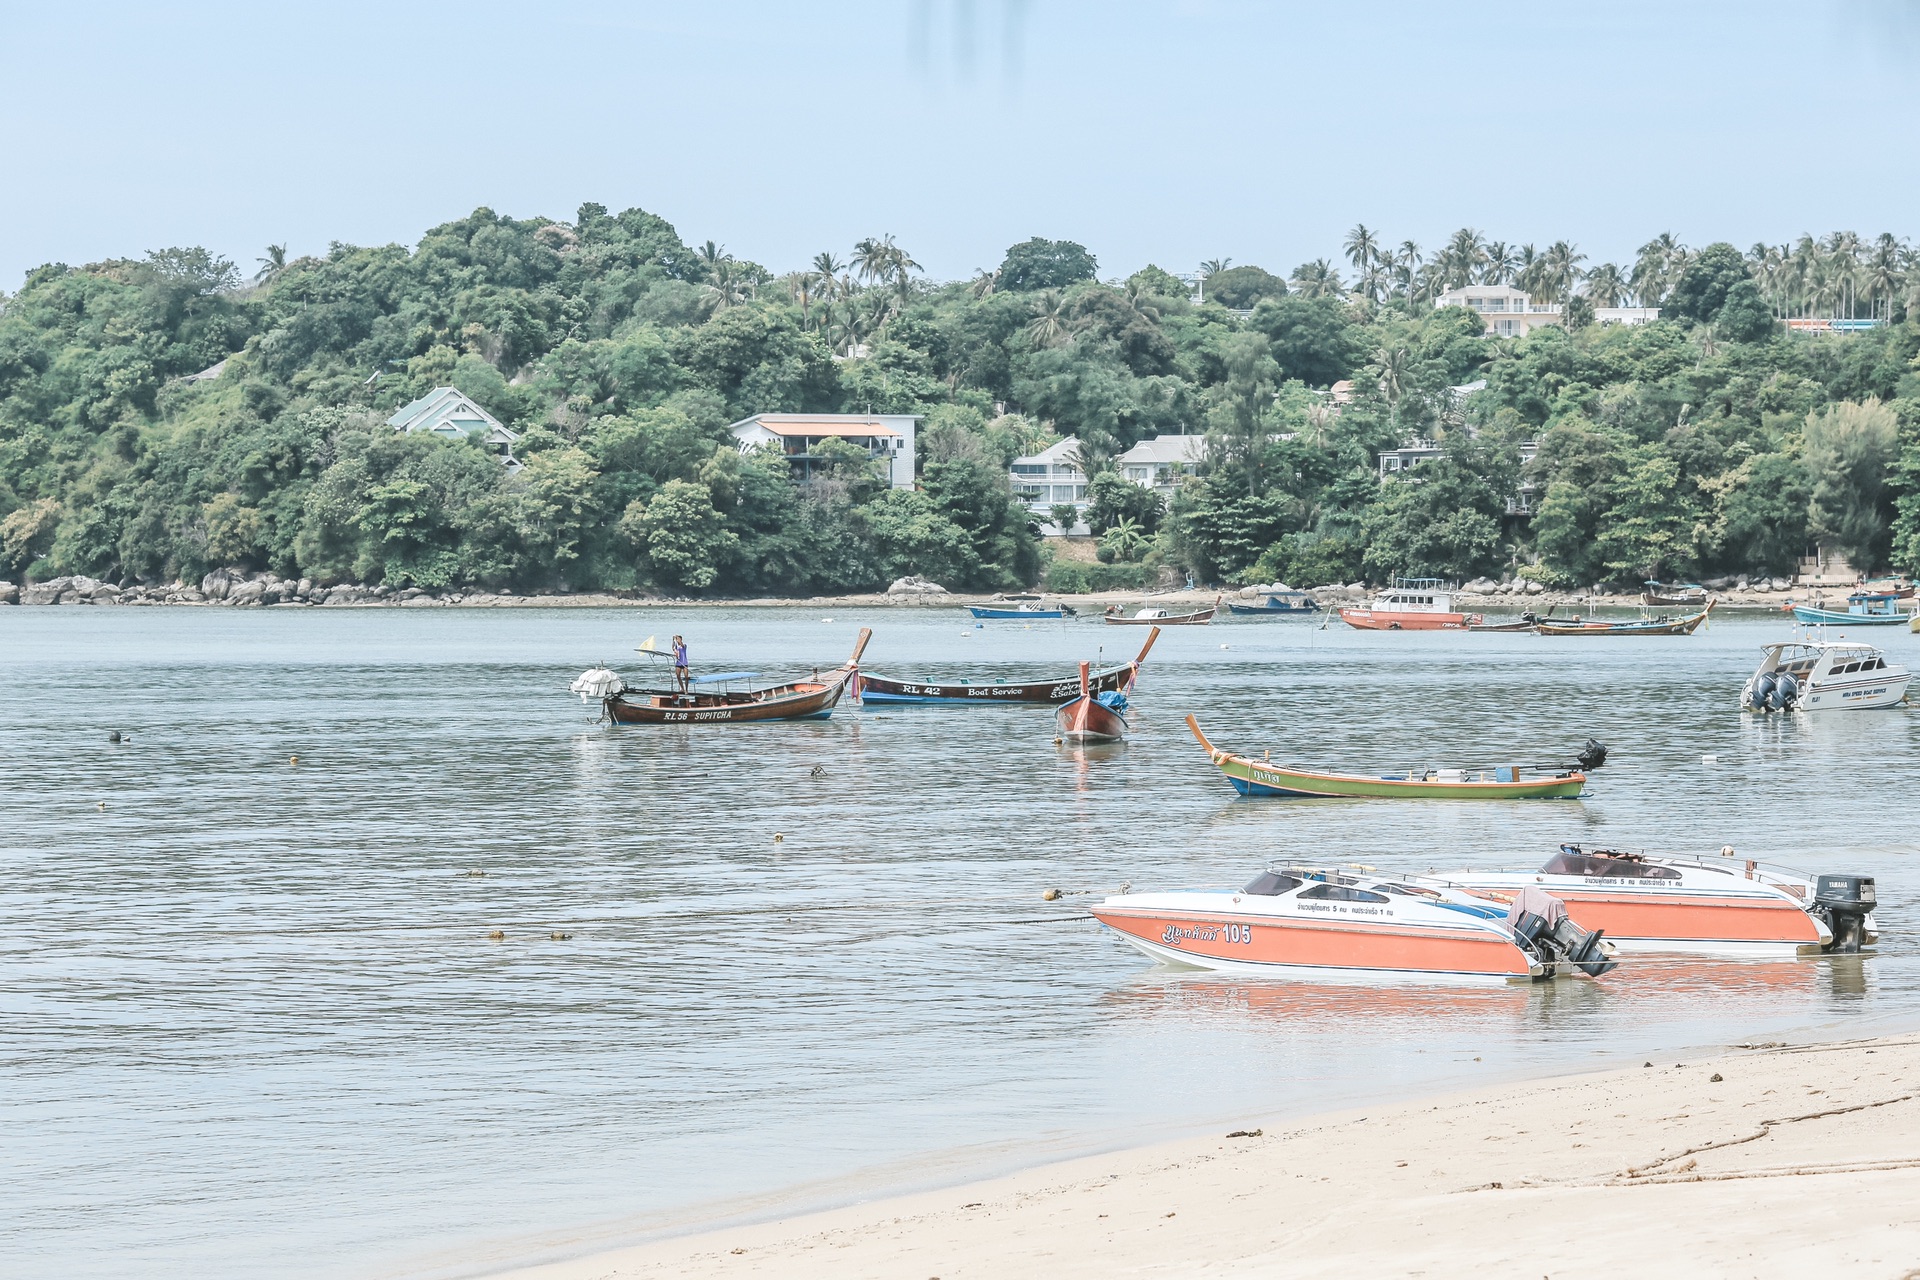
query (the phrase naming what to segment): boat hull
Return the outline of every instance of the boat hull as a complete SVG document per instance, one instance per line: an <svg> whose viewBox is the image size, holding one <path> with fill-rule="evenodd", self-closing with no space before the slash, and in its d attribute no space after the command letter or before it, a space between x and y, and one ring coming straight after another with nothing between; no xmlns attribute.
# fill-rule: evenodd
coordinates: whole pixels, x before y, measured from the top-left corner
<svg viewBox="0 0 1920 1280"><path fill-rule="evenodd" d="M1490 983L1528 981L1543 974L1543 968L1506 938L1487 930L1427 928L1414 930L1358 919L1307 919L1103 906L1090 908L1094 917L1136 949L1161 962L1229 972L1333 981L1377 980Z"/></svg>
<svg viewBox="0 0 1920 1280"><path fill-rule="evenodd" d="M1647 622L1574 622L1556 623L1543 619L1536 626L1537 633L1543 636L1573 637L1578 636L1651 636L1690 635L1704 623L1710 612L1710 608L1697 614L1678 619Z"/></svg>
<svg viewBox="0 0 1920 1280"><path fill-rule="evenodd" d="M1848 626L1893 626L1908 625L1911 620L1907 614L1896 612L1880 614L1861 614L1796 605L1793 610L1795 618L1798 622Z"/></svg>
<svg viewBox="0 0 1920 1280"><path fill-rule="evenodd" d="M1017 610L972 606L968 606L968 611L973 618L984 620L1044 620L1065 618L1065 610Z"/></svg>
<svg viewBox="0 0 1920 1280"><path fill-rule="evenodd" d="M1128 723L1122 715L1091 697L1081 697L1058 708L1056 712L1056 729L1062 740L1071 745L1118 742L1124 739Z"/></svg>
<svg viewBox="0 0 1920 1280"><path fill-rule="evenodd" d="M1512 772L1510 779L1438 780L1350 775L1291 769L1233 754L1212 745L1193 716L1187 718L1188 726L1215 766L1241 795L1286 798L1361 798L1509 800L1532 799L1577 799L1587 779L1582 772L1528 779L1520 776L1518 766L1490 772Z"/></svg>
<svg viewBox="0 0 1920 1280"><path fill-rule="evenodd" d="M615 724L693 724L770 722L829 718L853 674L844 671L821 683L801 683L767 690L757 695L680 695L671 691L632 690L604 700L608 717Z"/></svg>
<svg viewBox="0 0 1920 1280"><path fill-rule="evenodd" d="M1818 953L1823 942L1817 921L1796 903L1783 897L1720 894L1697 891L1585 885L1564 877L1521 878L1562 900L1574 922L1584 929L1603 929L1608 940L1625 951L1677 952L1759 958ZM1519 880L1497 880L1466 873L1443 877L1448 882L1505 901L1520 885Z"/></svg>
<svg viewBox="0 0 1920 1280"><path fill-rule="evenodd" d="M1230 601L1225 604L1230 613L1238 615L1310 615L1318 613L1318 605L1310 601L1298 604L1282 602L1278 603L1243 604Z"/></svg>
<svg viewBox="0 0 1920 1280"><path fill-rule="evenodd" d="M1381 611L1368 608L1344 607L1339 610L1340 618L1351 627L1364 630L1455 630L1466 629L1476 620L1478 615L1448 612Z"/></svg>
<svg viewBox="0 0 1920 1280"><path fill-rule="evenodd" d="M1104 615L1104 622L1109 625L1166 626L1209 625L1215 616L1215 607L1210 607L1203 611L1178 615L1167 615L1155 617L1126 617L1113 614Z"/></svg>
<svg viewBox="0 0 1920 1280"><path fill-rule="evenodd" d="M1081 694L1077 679L1071 678L1056 681L1026 682L941 683L900 681L861 673L858 696L862 702L943 705L1057 705L1075 700ZM1089 677L1093 693L1127 689L1136 671L1131 665L1097 673Z"/></svg>
<svg viewBox="0 0 1920 1280"><path fill-rule="evenodd" d="M1893 679L1858 681L1817 686L1807 691L1795 705L1796 710L1884 709L1899 705L1905 701L1912 677L1910 673L1903 673Z"/></svg>

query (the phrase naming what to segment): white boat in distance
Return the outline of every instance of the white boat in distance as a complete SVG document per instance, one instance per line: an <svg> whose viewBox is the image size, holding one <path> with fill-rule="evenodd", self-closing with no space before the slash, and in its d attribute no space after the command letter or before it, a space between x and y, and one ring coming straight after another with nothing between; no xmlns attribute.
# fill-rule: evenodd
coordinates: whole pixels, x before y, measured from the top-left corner
<svg viewBox="0 0 1920 1280"><path fill-rule="evenodd" d="M1867 643L1844 641L1793 641L1764 645L1762 662L1743 687L1741 705L1754 711L1860 709L1892 707L1905 700L1912 674L1905 668L1887 661L1884 652Z"/></svg>

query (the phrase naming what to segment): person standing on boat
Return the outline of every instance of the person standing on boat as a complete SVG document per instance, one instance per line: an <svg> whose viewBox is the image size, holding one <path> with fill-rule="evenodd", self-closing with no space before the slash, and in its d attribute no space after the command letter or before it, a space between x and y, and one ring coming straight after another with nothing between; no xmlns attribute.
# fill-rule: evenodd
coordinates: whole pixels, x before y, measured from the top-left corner
<svg viewBox="0 0 1920 1280"><path fill-rule="evenodd" d="M681 635L674 635L672 644L674 675L678 691L684 694L689 689L690 675L690 667L687 647Z"/></svg>

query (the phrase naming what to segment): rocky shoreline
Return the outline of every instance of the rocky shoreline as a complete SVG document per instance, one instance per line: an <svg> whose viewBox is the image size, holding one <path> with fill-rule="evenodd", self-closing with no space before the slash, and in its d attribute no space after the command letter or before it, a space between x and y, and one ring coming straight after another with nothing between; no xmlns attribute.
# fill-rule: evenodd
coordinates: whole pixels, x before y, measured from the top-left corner
<svg viewBox="0 0 1920 1280"><path fill-rule="evenodd" d="M949 608L986 601L986 597L954 594L921 579L901 579L885 593L786 598L680 598L638 591L518 594L509 590L457 589L436 593L421 588L317 583L225 568L205 575L197 585L183 582L119 585L83 576L65 576L23 586L0 580L0 606L88 605L126 607L187 606L308 608L313 607L928 607ZM1580 592L1552 591L1536 581L1516 578L1501 582L1481 578L1460 588L1454 595L1461 609L1489 612L1600 607L1639 608L1639 596L1596 588ZM1849 585L1793 583L1783 578L1708 583L1718 607L1781 609L1796 599L1846 596ZM1071 605L1082 614L1151 600L1154 604L1198 607L1218 597L1255 600L1284 584L1265 584L1240 588L1179 590L1155 593L1124 591L1046 597ZM1315 588L1308 592L1323 608L1368 599L1377 588L1355 583Z"/></svg>

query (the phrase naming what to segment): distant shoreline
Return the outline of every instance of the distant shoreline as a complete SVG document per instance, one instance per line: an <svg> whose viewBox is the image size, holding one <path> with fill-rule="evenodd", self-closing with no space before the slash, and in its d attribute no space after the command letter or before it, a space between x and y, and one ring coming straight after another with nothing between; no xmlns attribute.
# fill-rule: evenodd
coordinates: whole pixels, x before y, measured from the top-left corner
<svg viewBox="0 0 1920 1280"><path fill-rule="evenodd" d="M0 608L69 606L239 608L803 608L820 607L938 609L991 604L1002 598L956 593L877 593L806 597L685 598L613 592L560 592L531 594L458 590L435 594L418 588L396 589L348 584L321 587L264 577L227 584L225 592L213 593L179 583L123 588L89 579L67 578L23 587L0 582ZM1516 616L1523 610L1641 609L1638 596L1545 591L1537 594L1469 592L1454 593L1459 608L1492 616ZM1159 592L1117 591L1080 594L1036 593L1074 608L1081 617L1099 614L1110 605L1133 606L1146 602L1192 610L1221 597L1222 601L1259 599L1261 594L1236 588L1192 589ZM1800 587L1787 591L1729 591L1714 593L1715 610L1783 611L1792 604L1818 598L1843 599L1850 587ZM1323 610L1365 600L1371 590L1325 586L1310 591ZM1690 613L1688 606L1660 606L1665 613Z"/></svg>

